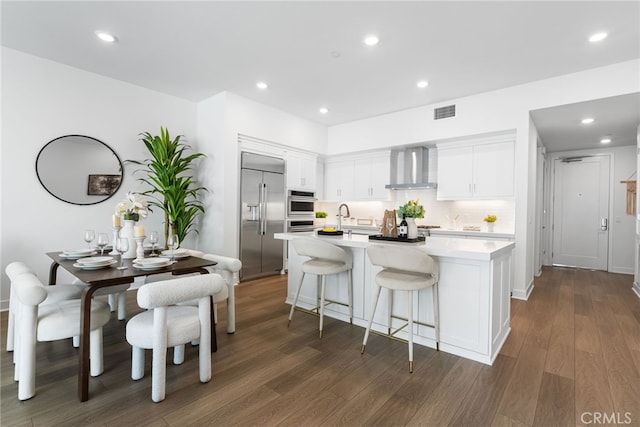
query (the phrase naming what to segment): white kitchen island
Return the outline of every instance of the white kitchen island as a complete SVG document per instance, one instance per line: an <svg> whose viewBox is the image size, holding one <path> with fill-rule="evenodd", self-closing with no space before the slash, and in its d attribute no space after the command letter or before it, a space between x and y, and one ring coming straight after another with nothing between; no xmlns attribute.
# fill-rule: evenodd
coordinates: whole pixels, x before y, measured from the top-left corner
<svg viewBox="0 0 640 427"><path fill-rule="evenodd" d="M365 328L370 314L376 273L381 269L370 264L365 249L373 244L409 245L421 248L438 261L440 269L439 293L440 313L440 350L487 364L492 364L510 332L510 291L513 278L512 261L513 242L505 241L465 239L441 237L427 237L424 244L399 243L369 240L367 235L317 236L311 232L307 233L275 233L275 239L288 240L304 236L327 240L352 252L354 261L353 274L354 324ZM288 245L288 288L287 303L292 304L302 272L300 266L308 258L298 256L292 245ZM424 323L433 324L432 289L418 292L418 298L414 298L414 319ZM328 299L347 301L347 273L327 277L326 295ZM316 276L306 275L298 302L301 308L310 309L316 306ZM387 332L388 312L387 293L383 291L380 297L372 329L383 333ZM434 329L414 324L414 343L435 348ZM325 316L349 322L348 308L337 305L330 305L325 308ZM394 315L406 316L406 295L399 291L394 298ZM392 329L402 326L402 321L394 319ZM403 330L396 335L401 338L407 338L407 333ZM325 323L325 330L331 326Z"/></svg>

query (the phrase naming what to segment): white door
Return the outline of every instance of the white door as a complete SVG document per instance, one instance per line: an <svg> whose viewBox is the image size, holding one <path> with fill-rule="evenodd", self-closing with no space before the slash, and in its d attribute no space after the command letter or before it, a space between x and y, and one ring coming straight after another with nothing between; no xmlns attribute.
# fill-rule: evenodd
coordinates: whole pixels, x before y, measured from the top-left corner
<svg viewBox="0 0 640 427"><path fill-rule="evenodd" d="M609 176L609 156L594 156L567 160L556 159L554 163L553 224L553 241L552 260L553 264L603 270L607 270L608 240Z"/></svg>

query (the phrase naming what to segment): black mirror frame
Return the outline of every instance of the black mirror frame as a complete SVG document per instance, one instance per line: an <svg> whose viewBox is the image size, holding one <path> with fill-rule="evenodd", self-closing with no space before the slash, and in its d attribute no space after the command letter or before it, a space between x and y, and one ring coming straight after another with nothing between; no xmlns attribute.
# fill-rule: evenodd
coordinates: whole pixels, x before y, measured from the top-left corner
<svg viewBox="0 0 640 427"><path fill-rule="evenodd" d="M102 141L86 135L74 134L69 134L58 137L46 143L40 150L36 158L35 167L35 171L39 182L46 191L55 198L63 202L79 206L88 206L101 203L111 198L120 188L124 179L124 164L114 149ZM90 203L82 203L72 202L64 199L55 194L52 193L42 180L38 171L38 163L41 155L48 146L58 140L66 137L80 137L89 139L104 145L107 149L113 153L119 164L119 167L122 177L119 184L115 190L107 197L98 201Z"/></svg>

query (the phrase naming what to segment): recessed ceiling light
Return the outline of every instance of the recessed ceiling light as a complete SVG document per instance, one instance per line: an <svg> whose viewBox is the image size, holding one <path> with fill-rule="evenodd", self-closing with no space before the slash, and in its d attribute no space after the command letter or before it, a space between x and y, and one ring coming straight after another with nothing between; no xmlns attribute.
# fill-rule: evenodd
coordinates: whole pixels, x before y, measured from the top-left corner
<svg viewBox="0 0 640 427"><path fill-rule="evenodd" d="M327 114L329 112L328 108L325 107L321 107L319 110L320 113L323 114Z"/></svg>
<svg viewBox="0 0 640 427"><path fill-rule="evenodd" d="M599 141L603 144L607 144L611 142L611 138L607 137L600 140L602 141Z"/></svg>
<svg viewBox="0 0 640 427"><path fill-rule="evenodd" d="M369 35L365 37L364 42L366 45L371 46L377 45L379 41L379 38L375 35Z"/></svg>
<svg viewBox="0 0 640 427"><path fill-rule="evenodd" d="M257 82L256 85L259 89L264 90L268 88L268 86L265 82L259 81L261 82Z"/></svg>
<svg viewBox="0 0 640 427"><path fill-rule="evenodd" d="M606 32L602 32L593 35L589 37L589 41L592 42L592 43L601 41L605 39L608 35Z"/></svg>
<svg viewBox="0 0 640 427"><path fill-rule="evenodd" d="M583 124L590 124L594 122L595 120L592 118L584 118L586 119L582 119L581 122Z"/></svg>
<svg viewBox="0 0 640 427"><path fill-rule="evenodd" d="M426 88L428 85L428 81L424 80L417 82L417 87L420 88Z"/></svg>
<svg viewBox="0 0 640 427"><path fill-rule="evenodd" d="M116 41L117 40L115 36L109 33L102 31L95 31L96 36L101 40L105 42L112 43Z"/></svg>

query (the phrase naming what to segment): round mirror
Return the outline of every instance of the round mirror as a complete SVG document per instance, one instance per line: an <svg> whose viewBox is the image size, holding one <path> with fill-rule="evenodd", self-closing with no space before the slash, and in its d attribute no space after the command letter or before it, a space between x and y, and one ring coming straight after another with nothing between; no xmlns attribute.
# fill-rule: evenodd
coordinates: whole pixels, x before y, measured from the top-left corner
<svg viewBox="0 0 640 427"><path fill-rule="evenodd" d="M80 135L67 135L55 139L47 143L40 151L36 160L36 172L39 180L45 189L53 196L65 202L78 205L89 205L102 202L110 198L120 187L122 179L122 163L115 151L103 142L91 137Z"/></svg>

